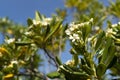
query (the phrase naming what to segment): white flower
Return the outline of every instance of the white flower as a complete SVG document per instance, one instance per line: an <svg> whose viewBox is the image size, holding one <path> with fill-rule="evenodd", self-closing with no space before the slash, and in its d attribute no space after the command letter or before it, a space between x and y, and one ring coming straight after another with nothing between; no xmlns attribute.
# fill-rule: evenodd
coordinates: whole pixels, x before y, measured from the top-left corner
<svg viewBox="0 0 120 80"><path fill-rule="evenodd" d="M69 31L74 31L76 29L73 27L68 28L71 30Z"/></svg>
<svg viewBox="0 0 120 80"><path fill-rule="evenodd" d="M112 27L114 27L118 26L118 24L113 24Z"/></svg>
<svg viewBox="0 0 120 80"><path fill-rule="evenodd" d="M80 39L78 34L73 34L73 37L76 39Z"/></svg>
<svg viewBox="0 0 120 80"><path fill-rule="evenodd" d="M18 61L11 61L11 64L18 64Z"/></svg>
<svg viewBox="0 0 120 80"><path fill-rule="evenodd" d="M52 20L52 18L44 18L44 20L40 22L41 25L46 26L50 24Z"/></svg>
<svg viewBox="0 0 120 80"><path fill-rule="evenodd" d="M29 35L31 33L29 32L25 32L25 35Z"/></svg>
<svg viewBox="0 0 120 80"><path fill-rule="evenodd" d="M99 26L95 26L94 30L95 28L95 31L97 31L101 28Z"/></svg>
<svg viewBox="0 0 120 80"><path fill-rule="evenodd" d="M41 24L43 26L47 26L48 24L48 22L44 21L42 21Z"/></svg>
<svg viewBox="0 0 120 80"><path fill-rule="evenodd" d="M118 25L120 25L120 22L118 22Z"/></svg>
<svg viewBox="0 0 120 80"><path fill-rule="evenodd" d="M33 19L33 24L36 25L40 24L40 21L34 20Z"/></svg>
<svg viewBox="0 0 120 80"><path fill-rule="evenodd" d="M74 60L68 60L65 64L70 66L74 66Z"/></svg>
<svg viewBox="0 0 120 80"><path fill-rule="evenodd" d="M35 44L31 44L31 46L35 47L36 45Z"/></svg>
<svg viewBox="0 0 120 80"><path fill-rule="evenodd" d="M77 31L77 32L80 36L82 33L81 31Z"/></svg>
<svg viewBox="0 0 120 80"><path fill-rule="evenodd" d="M92 39L93 38L88 38L88 41L91 41Z"/></svg>
<svg viewBox="0 0 120 80"><path fill-rule="evenodd" d="M79 26L84 26L84 23L79 23L81 24L76 24Z"/></svg>
<svg viewBox="0 0 120 80"><path fill-rule="evenodd" d="M11 63L6 67L11 67L12 69L13 65L14 64L18 64L18 62L16 61L11 61Z"/></svg>
<svg viewBox="0 0 120 80"><path fill-rule="evenodd" d="M91 23L89 22L85 22L84 26L85 25L89 25Z"/></svg>
<svg viewBox="0 0 120 80"><path fill-rule="evenodd" d="M88 21L93 22L93 18L92 18Z"/></svg>
<svg viewBox="0 0 120 80"><path fill-rule="evenodd" d="M25 32L25 35L30 36L32 35L32 32Z"/></svg>
<svg viewBox="0 0 120 80"><path fill-rule="evenodd" d="M74 25L74 28L77 29L79 28L78 25Z"/></svg>
<svg viewBox="0 0 120 80"><path fill-rule="evenodd" d="M112 29L108 29L107 31L108 33L112 33L113 32Z"/></svg>
<svg viewBox="0 0 120 80"><path fill-rule="evenodd" d="M69 39L73 40L71 41L74 42L75 40L79 40L80 38L78 34L73 34L73 36L71 35L70 34Z"/></svg>
<svg viewBox="0 0 120 80"><path fill-rule="evenodd" d="M4 41L9 44L14 42L15 40L15 38L12 38Z"/></svg>
<svg viewBox="0 0 120 80"><path fill-rule="evenodd" d="M75 23L73 22L69 24L69 27L71 27L75 25Z"/></svg>
<svg viewBox="0 0 120 80"><path fill-rule="evenodd" d="M108 29L107 31L108 35L109 33L112 34L116 34L116 32L112 32L114 31L112 29Z"/></svg>
<svg viewBox="0 0 120 80"><path fill-rule="evenodd" d="M70 30L67 29L65 32L68 36L69 35L71 34Z"/></svg>
<svg viewBox="0 0 120 80"><path fill-rule="evenodd" d="M45 18L44 21L49 22L53 21L52 20L52 18Z"/></svg>

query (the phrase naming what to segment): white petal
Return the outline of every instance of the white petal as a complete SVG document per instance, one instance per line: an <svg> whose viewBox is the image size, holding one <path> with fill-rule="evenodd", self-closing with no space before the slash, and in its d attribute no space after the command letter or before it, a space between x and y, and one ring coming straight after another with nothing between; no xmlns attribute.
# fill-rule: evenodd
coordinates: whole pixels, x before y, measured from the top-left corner
<svg viewBox="0 0 120 80"><path fill-rule="evenodd" d="M74 31L76 29L73 27L68 28L71 30L69 31Z"/></svg>
<svg viewBox="0 0 120 80"><path fill-rule="evenodd" d="M4 41L9 44L14 42L15 40L15 38L12 38Z"/></svg>
<svg viewBox="0 0 120 80"><path fill-rule="evenodd" d="M69 39L74 39L72 35L71 36L70 34Z"/></svg>
<svg viewBox="0 0 120 80"><path fill-rule="evenodd" d="M120 25L120 22L117 23Z"/></svg>
<svg viewBox="0 0 120 80"><path fill-rule="evenodd" d="M91 17L90 22L93 22L93 18L92 19Z"/></svg>
<svg viewBox="0 0 120 80"><path fill-rule="evenodd" d="M71 34L70 30L67 29L65 32L68 36L69 35Z"/></svg>
<svg viewBox="0 0 120 80"><path fill-rule="evenodd" d="M87 25L88 25L91 23L89 22L84 23Z"/></svg>
<svg viewBox="0 0 120 80"><path fill-rule="evenodd" d="M11 61L11 64L17 64L19 62L17 61Z"/></svg>
<svg viewBox="0 0 120 80"><path fill-rule="evenodd" d="M73 34L74 39L80 39L78 34Z"/></svg>
<svg viewBox="0 0 120 80"><path fill-rule="evenodd" d="M113 24L112 27L114 27L118 26L118 24Z"/></svg>
<svg viewBox="0 0 120 80"><path fill-rule="evenodd" d="M72 42L75 42L75 39L72 39Z"/></svg>

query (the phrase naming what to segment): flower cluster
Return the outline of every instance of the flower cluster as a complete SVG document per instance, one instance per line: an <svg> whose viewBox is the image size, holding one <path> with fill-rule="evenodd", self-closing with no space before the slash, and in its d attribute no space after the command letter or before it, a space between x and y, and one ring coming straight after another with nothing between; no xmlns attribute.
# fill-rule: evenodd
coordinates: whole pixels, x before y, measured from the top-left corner
<svg viewBox="0 0 120 80"><path fill-rule="evenodd" d="M118 27L116 26L120 25L120 22L119 22L116 24L111 25L111 27Z"/></svg>
<svg viewBox="0 0 120 80"><path fill-rule="evenodd" d="M106 35L112 34L115 35L117 33L113 31L113 29L108 28L107 31Z"/></svg>
<svg viewBox="0 0 120 80"><path fill-rule="evenodd" d="M33 21L34 26L35 25L40 25L38 24L45 26L49 25L51 23L52 19L53 18L44 18L44 19L40 21L34 20Z"/></svg>
<svg viewBox="0 0 120 80"><path fill-rule="evenodd" d="M74 22L70 23L69 26L69 27L65 32L69 37L70 41L71 39L73 43L74 42L80 40L81 39L80 35L83 33L79 30L86 25L90 25L93 21L93 18L92 18L88 21L83 23L77 24Z"/></svg>
<svg viewBox="0 0 120 80"><path fill-rule="evenodd" d="M120 22L119 22L115 24L112 24L110 28L107 29L107 31L106 35L113 34L111 35L115 35L119 32L118 27L120 27Z"/></svg>
<svg viewBox="0 0 120 80"><path fill-rule="evenodd" d="M65 64L70 66L74 66L75 63L74 60L68 60Z"/></svg>
<svg viewBox="0 0 120 80"><path fill-rule="evenodd" d="M15 42L15 38L11 38L7 40L4 41L8 44L12 44L11 43Z"/></svg>
<svg viewBox="0 0 120 80"><path fill-rule="evenodd" d="M13 68L14 64L18 64L18 61L14 60L13 59L7 67L9 67ZM6 66L5 65L5 67L6 67Z"/></svg>
<svg viewBox="0 0 120 80"><path fill-rule="evenodd" d="M37 20L33 19L32 22L34 24L29 26L29 30L23 34L25 34L25 35L30 37L31 36L32 37L36 35L36 31L38 31L39 32L39 34L37 33L37 35L41 35L40 32L43 32L44 31L39 31L40 30L45 30L47 25L50 25L53 19L51 18L47 18L43 17L43 19L39 20Z"/></svg>

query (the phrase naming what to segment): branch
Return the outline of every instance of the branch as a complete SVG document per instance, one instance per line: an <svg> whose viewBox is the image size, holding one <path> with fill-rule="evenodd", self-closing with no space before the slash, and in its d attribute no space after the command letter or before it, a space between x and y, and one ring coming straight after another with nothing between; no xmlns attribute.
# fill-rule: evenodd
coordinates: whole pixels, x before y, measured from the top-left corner
<svg viewBox="0 0 120 80"><path fill-rule="evenodd" d="M44 74L40 73L38 74L38 73L32 73L32 72L31 73L28 73L28 72L27 73L23 73L21 72L17 74L17 76L34 76L34 77L37 77L44 80L47 80L46 76ZM32 73L32 74L31 74Z"/></svg>
<svg viewBox="0 0 120 80"><path fill-rule="evenodd" d="M58 67L58 65L54 57L52 57L46 49L45 47L44 50L48 57L54 62L56 67Z"/></svg>

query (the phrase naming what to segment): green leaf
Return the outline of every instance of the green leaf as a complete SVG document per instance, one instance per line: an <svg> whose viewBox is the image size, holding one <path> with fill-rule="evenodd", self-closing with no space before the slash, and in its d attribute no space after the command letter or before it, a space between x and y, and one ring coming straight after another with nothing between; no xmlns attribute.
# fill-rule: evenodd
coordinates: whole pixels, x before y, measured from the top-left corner
<svg viewBox="0 0 120 80"><path fill-rule="evenodd" d="M81 59L81 64L84 65L87 63L85 61L82 57Z"/></svg>
<svg viewBox="0 0 120 80"><path fill-rule="evenodd" d="M32 25L33 24L32 19L28 18L27 21L28 26Z"/></svg>
<svg viewBox="0 0 120 80"><path fill-rule="evenodd" d="M53 72L49 73L48 72L47 77L48 77L52 79L56 78L60 78L60 73L56 71Z"/></svg>
<svg viewBox="0 0 120 80"><path fill-rule="evenodd" d="M105 64L101 63L97 66L96 71L96 73L99 78L100 78L105 74L106 70L106 68L107 68Z"/></svg>
<svg viewBox="0 0 120 80"><path fill-rule="evenodd" d="M50 32L50 26L48 24L47 27L45 35L46 37Z"/></svg>
<svg viewBox="0 0 120 80"><path fill-rule="evenodd" d="M21 46L30 45L32 43L30 42L15 42L16 47L17 46Z"/></svg>
<svg viewBox="0 0 120 80"><path fill-rule="evenodd" d="M77 66L79 62L79 60L78 55L74 54L73 56L74 62L74 66Z"/></svg>
<svg viewBox="0 0 120 80"><path fill-rule="evenodd" d="M110 63L107 68L111 68L112 67L116 64L117 60L117 56L114 56L114 57Z"/></svg>
<svg viewBox="0 0 120 80"><path fill-rule="evenodd" d="M116 49L114 45L113 45L109 47L108 50L108 56L106 58L105 63L107 67L111 62L113 59L115 55Z"/></svg>
<svg viewBox="0 0 120 80"><path fill-rule="evenodd" d="M62 65L62 63L58 56L55 57L58 64L61 65Z"/></svg>
<svg viewBox="0 0 120 80"><path fill-rule="evenodd" d="M71 48L70 53L73 55L77 54L76 50L73 48Z"/></svg>
<svg viewBox="0 0 120 80"><path fill-rule="evenodd" d="M120 41L115 41L115 45L120 46Z"/></svg>
<svg viewBox="0 0 120 80"><path fill-rule="evenodd" d="M87 74L92 75L94 74L94 72L91 68L86 65L82 65L82 70L86 72Z"/></svg>
<svg viewBox="0 0 120 80"><path fill-rule="evenodd" d="M87 56L84 58L86 62L87 66L91 67L91 64L93 64L93 59L92 61L90 53L87 53Z"/></svg>
<svg viewBox="0 0 120 80"><path fill-rule="evenodd" d="M0 80L2 80L3 74L0 70Z"/></svg>
<svg viewBox="0 0 120 80"><path fill-rule="evenodd" d="M109 52L108 48L112 45L113 41L111 37L109 36L105 38L107 39L106 42L105 47L103 52L101 62L104 63L105 63L105 62L108 57L109 55L110 57L108 50Z"/></svg>
<svg viewBox="0 0 120 80"><path fill-rule="evenodd" d="M91 25L85 25L82 30L83 38L84 42L85 40L90 33L92 28Z"/></svg>
<svg viewBox="0 0 120 80"><path fill-rule="evenodd" d="M67 65L63 65L59 67L59 72L64 74L66 79L69 80L80 80L83 79L81 80L85 79L85 80L90 78L90 76L86 73L83 71L74 71Z"/></svg>
<svg viewBox="0 0 120 80"><path fill-rule="evenodd" d="M35 13L35 20L40 21L43 19L41 14L37 11Z"/></svg>
<svg viewBox="0 0 120 80"><path fill-rule="evenodd" d="M105 32L104 31L100 31L97 36L97 41L95 45L95 50L97 51L100 46L101 46L103 39L105 35Z"/></svg>
<svg viewBox="0 0 120 80"><path fill-rule="evenodd" d="M52 26L54 27L50 29L50 33L46 36L44 41L46 42L55 32L59 29L62 22L62 21L59 22L55 24L57 25Z"/></svg>

